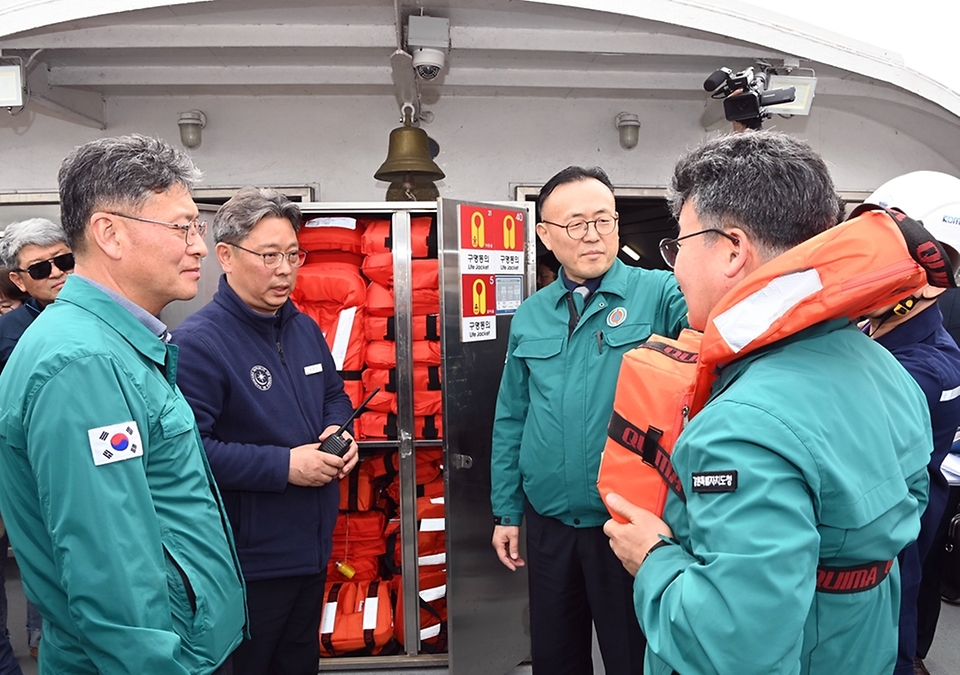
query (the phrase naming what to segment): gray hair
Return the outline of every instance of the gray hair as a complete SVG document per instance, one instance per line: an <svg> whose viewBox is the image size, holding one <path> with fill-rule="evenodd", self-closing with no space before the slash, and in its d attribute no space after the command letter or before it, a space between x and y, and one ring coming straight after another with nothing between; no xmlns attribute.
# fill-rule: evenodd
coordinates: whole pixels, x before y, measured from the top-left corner
<svg viewBox="0 0 960 675"><path fill-rule="evenodd" d="M66 242L66 236L62 227L45 218L34 218L13 223L6 228L0 241L0 266L8 270L16 270L20 269L19 260L19 254L24 247L31 245L42 247L47 247Z"/></svg>
<svg viewBox="0 0 960 675"><path fill-rule="evenodd" d="M203 176L188 155L163 140L140 135L97 139L76 148L63 160L58 174L61 208L61 217L68 244L74 252L83 253L84 234L92 214L98 210L119 209L138 211L151 196L164 192L179 184L189 191Z"/></svg>
<svg viewBox="0 0 960 675"><path fill-rule="evenodd" d="M232 198L222 205L214 217L213 226L214 239L216 243L227 243L238 244L245 239L261 220L268 217L282 218L290 222L295 232L299 232L301 224L301 212L298 206L281 194L272 189L247 186L240 189Z"/></svg>
<svg viewBox="0 0 960 675"><path fill-rule="evenodd" d="M705 227L727 228L739 227L747 232L768 259L836 225L840 218L838 197L824 160L804 141L774 131L749 131L744 133L728 134L708 141L681 158L676 165L668 198L674 217L678 217L683 205L689 201ZM715 238L720 236L712 233L704 236Z"/></svg>

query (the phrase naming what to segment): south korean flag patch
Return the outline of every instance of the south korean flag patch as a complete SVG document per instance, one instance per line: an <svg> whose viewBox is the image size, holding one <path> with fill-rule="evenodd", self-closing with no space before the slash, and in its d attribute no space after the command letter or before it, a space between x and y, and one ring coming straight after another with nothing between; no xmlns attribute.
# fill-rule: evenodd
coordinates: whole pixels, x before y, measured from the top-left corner
<svg viewBox="0 0 960 675"><path fill-rule="evenodd" d="M131 421L122 423L88 430L88 435L93 458L95 465L99 466L142 456L142 442L136 422Z"/></svg>

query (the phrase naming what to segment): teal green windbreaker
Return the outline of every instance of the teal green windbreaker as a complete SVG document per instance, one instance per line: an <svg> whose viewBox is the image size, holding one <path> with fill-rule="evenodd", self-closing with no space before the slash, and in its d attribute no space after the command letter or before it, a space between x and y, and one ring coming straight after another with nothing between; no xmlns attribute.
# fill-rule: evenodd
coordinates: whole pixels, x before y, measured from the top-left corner
<svg viewBox="0 0 960 675"><path fill-rule="evenodd" d="M645 668L647 675L692 674L783 675L892 674L898 645L899 574L895 559L901 549L916 538L927 489L926 465L932 448L930 418L924 395L911 377L887 351L844 320L819 324L724 367L713 387L711 399L682 432L672 456L687 501L670 492L664 514L678 544L658 548L643 563L635 579L634 598L641 627L648 640ZM890 575L878 587L854 593L833 594L816 590L817 566L843 567L895 560ZM735 490L696 491L693 475L736 472Z"/></svg>
<svg viewBox="0 0 960 675"><path fill-rule="evenodd" d="M506 361L499 390L493 433L491 469L493 513L506 525L520 525L526 497L536 512L575 527L597 527L609 518L596 487L600 458L605 442L622 355L655 333L675 338L686 324L686 305L672 273L628 267L617 259L589 300L573 333L568 336L569 313L566 301L568 292L560 279L523 301L512 321Z"/></svg>
<svg viewBox="0 0 960 675"><path fill-rule="evenodd" d="M101 674L200 674L213 672L241 641L245 623L244 590L230 528L206 459L191 410L175 384L177 347L166 345L128 311L84 280L71 275L57 298L25 332L0 379L0 505L19 564L27 597L38 606L45 620L40 658L40 673ZM137 435L143 444L133 453Z"/></svg>

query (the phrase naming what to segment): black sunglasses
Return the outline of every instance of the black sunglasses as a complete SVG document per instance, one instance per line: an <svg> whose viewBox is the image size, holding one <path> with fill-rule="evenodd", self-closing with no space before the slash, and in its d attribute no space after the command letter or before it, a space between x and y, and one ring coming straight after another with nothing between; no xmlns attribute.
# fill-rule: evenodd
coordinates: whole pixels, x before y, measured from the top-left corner
<svg viewBox="0 0 960 675"><path fill-rule="evenodd" d="M26 272L35 280L42 280L48 278L52 272L52 265L56 265L57 268L63 272L69 272L73 270L75 266L75 260L72 252L61 254L50 259L34 263L29 266L25 269L16 269L17 272L22 273Z"/></svg>

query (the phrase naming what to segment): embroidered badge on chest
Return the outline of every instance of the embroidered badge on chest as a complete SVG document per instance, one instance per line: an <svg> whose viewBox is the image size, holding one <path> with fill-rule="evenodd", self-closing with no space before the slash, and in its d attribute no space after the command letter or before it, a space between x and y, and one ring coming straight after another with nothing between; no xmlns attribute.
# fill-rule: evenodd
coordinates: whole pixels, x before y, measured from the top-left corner
<svg viewBox="0 0 960 675"><path fill-rule="evenodd" d="M706 472L692 473L692 484L693 492L706 493L712 493L731 492L736 491L738 482L737 470Z"/></svg>
<svg viewBox="0 0 960 675"><path fill-rule="evenodd" d="M606 319L606 323L611 327L615 327L621 325L625 320L627 316L627 312L625 308L621 307L618 307L611 310Z"/></svg>
<svg viewBox="0 0 960 675"><path fill-rule="evenodd" d="M143 451L141 439L136 422L131 421L122 423L88 430L88 436L94 462L96 466L108 464L141 456Z"/></svg>
<svg viewBox="0 0 960 675"><path fill-rule="evenodd" d="M272 385L272 375L266 367L262 365L256 365L251 368L250 375L252 381L257 388L263 391L268 390Z"/></svg>

